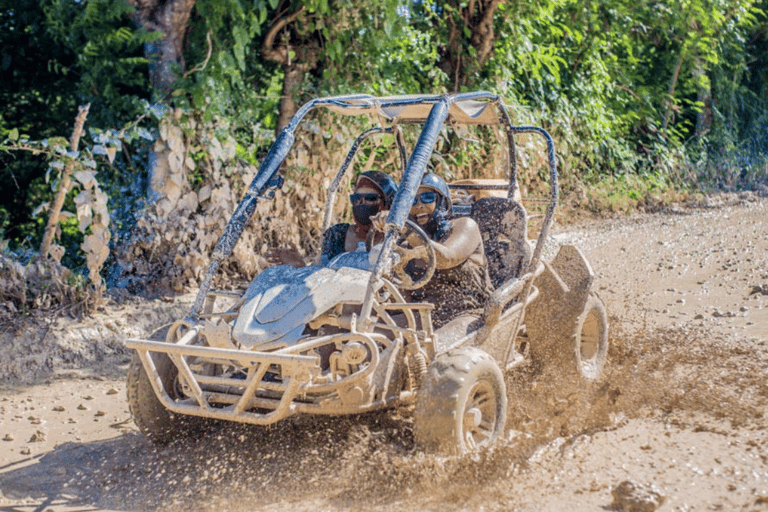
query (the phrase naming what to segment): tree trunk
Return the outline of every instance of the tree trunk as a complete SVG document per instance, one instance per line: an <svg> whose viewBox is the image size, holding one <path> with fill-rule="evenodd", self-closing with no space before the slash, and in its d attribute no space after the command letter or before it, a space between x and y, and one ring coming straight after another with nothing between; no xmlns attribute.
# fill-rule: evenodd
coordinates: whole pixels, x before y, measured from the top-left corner
<svg viewBox="0 0 768 512"><path fill-rule="evenodd" d="M665 107L664 117L662 130L664 134L666 134L669 121L670 115L674 107L674 98L676 85L685 54L685 48L683 48L676 63L670 83L668 91L668 95Z"/></svg>
<svg viewBox="0 0 768 512"><path fill-rule="evenodd" d="M292 40L291 38L298 38L291 32L291 26L298 18L300 24L306 9L302 6L298 11L280 18L273 23L266 36L262 46L262 54L264 59L281 64L284 74L284 79L276 129L276 135L288 124L298 109L295 99L301 90L301 85L307 72L317 67L320 59L320 43L316 40L311 38L304 40Z"/></svg>
<svg viewBox="0 0 768 512"><path fill-rule="evenodd" d="M145 53L150 62L149 72L155 103L166 103L172 90L172 86L177 77L173 69L175 64L183 73L185 66L183 51L183 42L191 12L195 4L195 0L127 0L137 10L132 17L138 25L149 31L159 31L164 34L157 42L146 44ZM164 182L169 174L164 170L170 167L168 159L172 151L167 147L156 143L148 161L149 186L148 195L154 204L163 197Z"/></svg>
<svg viewBox="0 0 768 512"><path fill-rule="evenodd" d="M284 80L281 101L280 101L278 121L276 131L278 134L290 121L298 109L298 106L294 98L299 91L306 71L300 67L296 66L291 67L287 66L283 66L284 72Z"/></svg>
<svg viewBox="0 0 768 512"><path fill-rule="evenodd" d="M147 57L150 61L150 77L157 101L163 101L171 91L172 84L177 77L173 70L173 64L178 65L182 71L185 65L182 48L184 37L191 12L195 4L195 0L127 0L131 5L135 7L136 11L133 16L136 23L148 31L159 31L163 33L162 38L155 43L147 44L145 51Z"/></svg>
<svg viewBox="0 0 768 512"><path fill-rule="evenodd" d="M463 7L455 7L459 14L458 18L452 17L447 20L448 32L448 41L444 49L440 67L453 79L455 93L466 85L471 86L474 81L473 77L492 56L495 39L494 24L494 14L503 0L471 0ZM476 57L470 58L464 48L467 43L476 49ZM470 33L468 42L464 35L465 28L469 28Z"/></svg>
<svg viewBox="0 0 768 512"><path fill-rule="evenodd" d="M701 110L697 115L697 119L695 131L695 136L700 137L706 135L712 127L713 117L711 105L712 96L711 91L711 85L708 80L705 86L699 86L697 101L701 104ZM703 62L697 58L695 65L694 73L696 77L705 77L706 71Z"/></svg>

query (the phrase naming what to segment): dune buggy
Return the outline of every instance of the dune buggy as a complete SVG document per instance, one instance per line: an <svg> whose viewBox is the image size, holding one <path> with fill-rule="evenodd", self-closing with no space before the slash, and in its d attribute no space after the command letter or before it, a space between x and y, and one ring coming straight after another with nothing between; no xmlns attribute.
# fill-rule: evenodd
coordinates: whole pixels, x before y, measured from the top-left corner
<svg viewBox="0 0 768 512"><path fill-rule="evenodd" d="M604 306L590 288L595 274L579 249L565 244L549 262L542 257L558 199L555 149L549 133L537 126L514 126L500 96L486 92L389 97L355 95L314 99L303 106L278 136L220 238L189 314L145 339L127 339L126 346L136 351L127 375L127 395L132 416L141 431L155 442L166 442L186 432L197 417L269 426L294 415L348 415L394 409L412 419L415 443L423 450L460 453L492 444L504 433L508 403L504 372L526 361L552 365L582 380L596 380L606 360L608 327ZM285 181L279 172L305 116L314 109L326 109L341 116L366 116L372 124L350 143L348 154L330 182L322 227L331 225L333 206L342 181L351 179L351 164L363 140L378 134L389 134L394 141L402 176L386 222L384 240L377 252L342 253L325 266L273 266L261 271L242 294L210 289L219 266L231 253L259 201L268 201ZM490 276L495 289L479 318L436 332L431 321L434 304L407 302L402 291L423 285L430 273L412 277L398 249L406 231L418 229L407 217L441 130L462 125L494 126L506 144L502 178L460 180L449 184L454 198L453 215L470 215L481 228ZM549 185L536 239L528 238L529 220L518 185L516 136L530 134L541 142ZM421 128L409 148L401 134L404 126ZM433 270L434 253L427 250L418 256ZM228 301L228 306L217 311L217 304Z"/></svg>

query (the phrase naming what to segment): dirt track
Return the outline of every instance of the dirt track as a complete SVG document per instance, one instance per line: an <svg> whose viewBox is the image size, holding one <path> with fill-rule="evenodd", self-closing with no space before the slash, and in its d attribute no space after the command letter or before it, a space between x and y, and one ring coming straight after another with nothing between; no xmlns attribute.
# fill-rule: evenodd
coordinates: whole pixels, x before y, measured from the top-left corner
<svg viewBox="0 0 768 512"><path fill-rule="evenodd" d="M464 510L575 511L620 510L611 492L626 479L659 495L660 510L768 510L768 379L768 200L749 197L716 199L700 207L555 229L558 242L574 242L584 249L598 276L597 289L611 314L612 344L605 380L581 393L561 397L552 381L523 369L508 377L512 396L508 440L493 451L458 459L442 459L416 453L409 435L398 422L370 418L363 422L294 420L270 429L223 427L200 439L162 448L154 447L138 434L128 414L121 374L125 360L113 339L121 331L137 335L161 314L141 314L142 308L173 314L168 303L158 302L108 308L95 322L101 326L113 321L112 330L64 323L3 334L0 366L6 374L0 397L0 511L169 510ZM95 335L99 351L95 356L82 347L68 358L66 332ZM41 385L29 385L24 379L46 365L59 370L60 376Z"/></svg>

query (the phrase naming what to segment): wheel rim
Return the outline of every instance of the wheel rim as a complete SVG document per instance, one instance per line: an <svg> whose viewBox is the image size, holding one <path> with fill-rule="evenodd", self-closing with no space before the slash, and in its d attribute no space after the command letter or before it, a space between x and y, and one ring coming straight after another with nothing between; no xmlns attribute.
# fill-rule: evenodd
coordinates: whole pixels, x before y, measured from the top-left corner
<svg viewBox="0 0 768 512"><path fill-rule="evenodd" d="M579 352L580 360L583 372L588 375L594 372L600 354L603 336L602 329L602 322L598 310L592 309L587 316L582 326L580 337Z"/></svg>
<svg viewBox="0 0 768 512"><path fill-rule="evenodd" d="M462 422L463 437L465 446L470 451L489 444L493 440L498 418L498 403L493 387L489 382L482 381L475 384L471 389L467 403L465 407Z"/></svg>

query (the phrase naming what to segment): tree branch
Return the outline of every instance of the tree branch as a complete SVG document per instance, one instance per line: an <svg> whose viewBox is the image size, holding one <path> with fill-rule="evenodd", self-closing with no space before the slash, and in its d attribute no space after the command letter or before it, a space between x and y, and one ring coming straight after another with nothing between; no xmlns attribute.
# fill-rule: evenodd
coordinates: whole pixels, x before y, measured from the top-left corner
<svg viewBox="0 0 768 512"><path fill-rule="evenodd" d="M275 46L275 41L279 32L288 24L294 21L306 8L303 5L299 10L289 16L283 17L276 21L269 30L262 46L262 55L268 60L279 63L283 63L287 62L289 54L287 47Z"/></svg>
<svg viewBox="0 0 768 512"><path fill-rule="evenodd" d="M62 176L53 205L51 208L48 221L40 248L39 255L39 259L46 259L48 255L59 221L60 213L66 196L70 189L71 180L71 176L75 163L75 159L71 159L66 165L62 172ZM90 108L90 103L80 107L76 119L70 143L70 151L74 152L77 151L84 124Z"/></svg>
<svg viewBox="0 0 768 512"><path fill-rule="evenodd" d="M207 66L212 54L212 47L211 34L210 29L206 35L206 39L208 46L207 54L203 62L197 65L183 74L184 79L195 72L204 70Z"/></svg>

